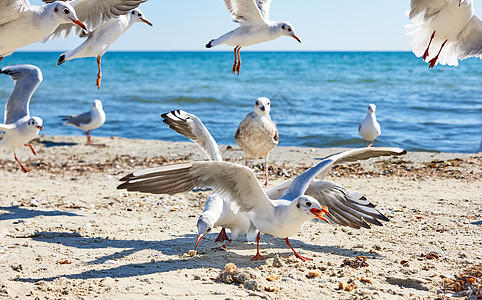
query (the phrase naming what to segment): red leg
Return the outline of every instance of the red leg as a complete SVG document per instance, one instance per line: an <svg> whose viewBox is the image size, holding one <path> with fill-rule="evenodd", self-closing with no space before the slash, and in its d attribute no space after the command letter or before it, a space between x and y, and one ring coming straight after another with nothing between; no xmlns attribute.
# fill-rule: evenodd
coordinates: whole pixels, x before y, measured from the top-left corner
<svg viewBox="0 0 482 300"><path fill-rule="evenodd" d="M430 63L429 68L433 68L435 65L442 50L447 41L446 39L442 44L440 49L438 53L434 58L429 61Z"/></svg>
<svg viewBox="0 0 482 300"><path fill-rule="evenodd" d="M87 144L92 144L91 136L90 131L89 129L86 133L87 140Z"/></svg>
<svg viewBox="0 0 482 300"><path fill-rule="evenodd" d="M365 139L364 142L365 148L367 145L367 141Z"/></svg>
<svg viewBox="0 0 482 300"><path fill-rule="evenodd" d="M226 233L225 228L222 228L222 229L219 234L215 241L216 242L222 242L228 240L226 241L230 241L230 240L227 234Z"/></svg>
<svg viewBox="0 0 482 300"><path fill-rule="evenodd" d="M310 258L304 257L298 254L290 244L288 238L288 236L285 241L286 241L286 243L291 249L294 253L296 257L302 260L302 261L313 260Z"/></svg>
<svg viewBox="0 0 482 300"><path fill-rule="evenodd" d="M99 90L100 88L102 75L101 68L101 56L97 56L98 73L97 76L96 82L96 86L97 86Z"/></svg>
<svg viewBox="0 0 482 300"><path fill-rule="evenodd" d="M232 69L232 73L235 74L237 66L237 54L236 54L238 46L237 45L234 49L234 61Z"/></svg>
<svg viewBox="0 0 482 300"><path fill-rule="evenodd" d="M226 251L228 250L227 247L232 241L233 240L227 240L229 241L225 244L221 246L216 248L213 248L211 249L217 251L221 250Z"/></svg>
<svg viewBox="0 0 482 300"><path fill-rule="evenodd" d="M38 155L37 154L32 145L30 144L24 144L24 146L29 147L30 147L31 150L34 155Z"/></svg>
<svg viewBox="0 0 482 300"><path fill-rule="evenodd" d="M2 61L3 57L1 55L0 57L0 61Z"/></svg>
<svg viewBox="0 0 482 300"><path fill-rule="evenodd" d="M370 147L374 144L374 140L367 146Z"/></svg>
<svg viewBox="0 0 482 300"><path fill-rule="evenodd" d="M260 233L259 231L256 239L257 245L257 254L250 259L252 260L261 260L265 259L264 257L260 255L259 248Z"/></svg>
<svg viewBox="0 0 482 300"><path fill-rule="evenodd" d="M241 60L239 50L240 52L241 47L238 46L237 53L238 58L238 62L236 70L238 75L239 75L240 71L241 64Z"/></svg>
<svg viewBox="0 0 482 300"><path fill-rule="evenodd" d="M24 167L18 159L15 152L14 153L14 157L17 162L18 162L21 167L23 172L26 173L30 171L28 168Z"/></svg>
<svg viewBox="0 0 482 300"><path fill-rule="evenodd" d="M423 56L423 60L425 60L429 55L429 48L434 37L435 33L435 31L434 31L431 36L431 38L427 47Z"/></svg>

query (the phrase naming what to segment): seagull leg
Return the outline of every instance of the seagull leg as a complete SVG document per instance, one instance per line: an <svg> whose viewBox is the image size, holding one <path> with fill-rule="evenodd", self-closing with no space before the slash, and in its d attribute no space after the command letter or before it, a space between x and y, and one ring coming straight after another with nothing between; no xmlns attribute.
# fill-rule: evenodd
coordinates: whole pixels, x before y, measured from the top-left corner
<svg viewBox="0 0 482 300"><path fill-rule="evenodd" d="M92 144L91 136L90 131L91 130L87 130L86 134L87 140L87 144Z"/></svg>
<svg viewBox="0 0 482 300"><path fill-rule="evenodd" d="M364 142L365 147L367 147L367 141L365 139Z"/></svg>
<svg viewBox="0 0 482 300"><path fill-rule="evenodd" d="M246 154L245 157L245 166L248 166L248 158Z"/></svg>
<svg viewBox="0 0 482 300"><path fill-rule="evenodd" d="M237 66L237 54L236 54L238 46L237 45L234 49L234 61L232 69L232 73L235 74Z"/></svg>
<svg viewBox="0 0 482 300"><path fill-rule="evenodd" d="M265 156L265 161L264 168L265 176L266 180L264 185L267 186L268 186L268 170L267 161L268 155Z"/></svg>
<svg viewBox="0 0 482 300"><path fill-rule="evenodd" d="M14 153L14 157L17 162L18 162L21 167L23 172L26 173L30 171L29 169L22 165L22 164L18 159L15 152Z"/></svg>
<svg viewBox="0 0 482 300"><path fill-rule="evenodd" d="M370 144L367 146L370 147L374 144L374 140L372 140Z"/></svg>
<svg viewBox="0 0 482 300"><path fill-rule="evenodd" d="M219 247L213 248L212 249L212 250L217 251L228 251L227 246L233 241L231 240L227 240L229 241L225 244Z"/></svg>
<svg viewBox="0 0 482 300"><path fill-rule="evenodd" d="M290 244L287 236L286 238L286 243L291 249L294 253L296 257L302 260L302 261L313 260L310 258L304 257L298 254Z"/></svg>
<svg viewBox="0 0 482 300"><path fill-rule="evenodd" d="M1 55L0 57L0 61L2 61L3 57Z"/></svg>
<svg viewBox="0 0 482 300"><path fill-rule="evenodd" d="M97 86L99 90L100 88L102 75L101 68L101 58L100 54L97 58L98 72L96 82L96 86Z"/></svg>
<svg viewBox="0 0 482 300"><path fill-rule="evenodd" d="M240 71L241 63L240 52L239 52L241 48L241 47L238 46L237 53L238 58L238 62L236 70L238 75L239 75Z"/></svg>
<svg viewBox="0 0 482 300"><path fill-rule="evenodd" d="M257 254L250 259L253 260L261 260L265 259L264 257L260 255L259 248L260 232L258 232L256 240L257 244Z"/></svg>
<svg viewBox="0 0 482 300"><path fill-rule="evenodd" d="M38 155L37 154L32 145L30 144L24 144L24 146L29 147L30 147L31 150L34 155Z"/></svg>
<svg viewBox="0 0 482 300"><path fill-rule="evenodd" d="M227 234L226 233L225 228L223 227L215 241L216 242L222 242L227 240L230 241L230 240Z"/></svg>
<svg viewBox="0 0 482 300"><path fill-rule="evenodd" d="M429 55L429 48L434 37L435 33L435 31L434 31L431 36L431 38L427 47L425 51L423 56L423 60L425 60Z"/></svg>
<svg viewBox="0 0 482 300"><path fill-rule="evenodd" d="M446 39L442 44L440 49L438 53L434 58L429 61L430 63L429 68L433 68L435 65L442 50L447 41Z"/></svg>

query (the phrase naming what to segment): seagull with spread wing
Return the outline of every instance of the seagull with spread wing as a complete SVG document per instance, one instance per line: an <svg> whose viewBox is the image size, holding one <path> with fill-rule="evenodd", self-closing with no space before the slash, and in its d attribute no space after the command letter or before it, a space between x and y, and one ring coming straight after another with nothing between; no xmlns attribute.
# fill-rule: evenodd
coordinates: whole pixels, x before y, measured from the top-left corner
<svg viewBox="0 0 482 300"><path fill-rule="evenodd" d="M241 65L241 60L239 51L243 47L273 40L281 36L289 36L301 43L301 41L296 35L293 26L287 22L273 21L269 19L269 12L271 0L224 0L228 10L234 21L240 23L240 27L223 35L216 39L211 40L206 46L206 48L211 48L221 44L225 44L230 46L234 46L234 63L232 69L233 74L239 74Z"/></svg>
<svg viewBox="0 0 482 300"><path fill-rule="evenodd" d="M389 220L375 209L373 205L360 195L328 181L313 181L318 176L324 178L331 167L335 164L389 155L404 155L406 151L398 148L380 147L353 149L329 156L319 163L298 176L294 180L276 188L271 193L272 199L265 193L251 169L234 163L216 161L206 162L196 162L171 165L134 172L122 178L123 183L117 188L132 191L146 192L157 194L170 194L188 191L196 187L207 188L213 188L218 195L230 201L234 212L244 212L259 231L257 237L257 254L251 259L255 260L263 259L259 252L259 241L261 232L285 239L286 244L291 248L297 258L304 260L310 259L300 255L291 247L288 238L298 232L304 223L314 218L318 218L328 222L332 220L336 223L357 228L363 227L370 228L367 222L376 225L381 225L379 220ZM312 196L308 195L310 188Z"/></svg>
<svg viewBox="0 0 482 300"><path fill-rule="evenodd" d="M29 103L33 94L43 79L41 71L38 67L31 65L13 65L0 69L0 74L7 74L14 80L15 85L7 101L5 109L4 123L0 125L0 130L5 132L3 139L0 141L0 145L8 148L12 150L15 158L24 173L31 171L24 166L18 159L15 152L15 148L22 146L29 146L35 156L36 152L33 147L29 142L37 136L43 125L43 120L38 117L31 117L29 111Z"/></svg>
<svg viewBox="0 0 482 300"><path fill-rule="evenodd" d="M41 6L31 5L28 0L0 0L0 60L22 47L40 41L52 40L62 35L65 37L72 31L78 35L84 30L90 31L96 28L103 22L117 16L125 14L147 0L61 0L57 1L51 0L44 0L45 4Z"/></svg>
<svg viewBox="0 0 482 300"><path fill-rule="evenodd" d="M462 60L471 57L475 57L482 58L482 22L475 14L473 4L473 0L411 0L411 9L409 15L412 24L406 25L407 35L410 38L414 54L418 57L422 56L423 60L430 63L429 68L433 68L438 63L445 65L458 66L458 59Z"/></svg>

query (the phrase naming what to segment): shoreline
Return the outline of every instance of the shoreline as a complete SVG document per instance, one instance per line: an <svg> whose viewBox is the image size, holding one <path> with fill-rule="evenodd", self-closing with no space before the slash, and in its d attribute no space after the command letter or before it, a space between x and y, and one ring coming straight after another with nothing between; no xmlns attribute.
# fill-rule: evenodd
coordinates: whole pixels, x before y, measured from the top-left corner
<svg viewBox="0 0 482 300"><path fill-rule="evenodd" d="M244 235L230 245L230 251L213 251L218 227L202 241L195 256L186 255L195 243L197 219L210 192L198 190L177 195L156 195L125 192L116 189L120 178L130 172L167 163L205 159L200 150L192 142L171 142L93 136L94 145L85 145L85 136L42 136L33 143L38 154L35 158L28 148L16 150L18 157L32 171L28 174L22 174L10 151L0 151L0 170L4 179L0 184L0 294L8 299L18 297L74 299L99 297L127 299L132 297L149 298L225 299L230 298L257 299L261 297L271 299L313 297L324 299L342 298L393 299L425 298L432 299L456 293L449 283L454 277L477 267L482 259L480 251L482 236L480 154L412 152L398 158L381 158L334 167L327 179L363 194L390 220L384 226L361 230L310 222L290 240L298 253L314 258L311 263L296 260L282 239L262 234L260 246L262 254L269 257L266 261L253 262L249 260L256 250L256 244L245 242ZM276 147L270 156L270 181L275 185L293 177L320 161L323 157L347 149L329 148ZM233 284L220 275L227 263L235 263L243 276L254 282ZM242 152L235 146L220 145L222 155L231 161L243 163ZM353 260L357 256L367 256L368 267L340 267L345 259ZM260 159L250 162L259 178L263 177ZM339 290L340 283L355 285L352 291ZM426 258L433 251L439 258Z"/></svg>

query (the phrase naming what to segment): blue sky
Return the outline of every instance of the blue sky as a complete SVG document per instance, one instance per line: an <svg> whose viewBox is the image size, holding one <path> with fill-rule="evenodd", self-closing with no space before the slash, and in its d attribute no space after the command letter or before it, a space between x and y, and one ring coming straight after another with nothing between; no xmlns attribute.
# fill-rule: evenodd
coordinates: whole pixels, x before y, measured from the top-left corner
<svg viewBox="0 0 482 300"><path fill-rule="evenodd" d="M271 5L270 19L274 20L287 21L293 24L302 44L289 37L282 37L270 42L246 47L242 51L257 50L266 50L279 51L283 50L304 51L369 50L395 50L410 51L409 43L403 28L409 21L404 12L409 9L410 0L348 0L344 1L310 0L274 0ZM110 50L182 50L205 51L204 45L209 41L237 27L232 21L222 0L180 0L174 1L150 0L139 7L155 27L150 27L142 23L135 24L111 46ZM77 37L71 37L43 44L35 43L20 50L45 51L56 51L71 50L83 41ZM475 1L475 10L480 15L482 11L482 1ZM221 45L211 50L231 51L231 47ZM40 0L31 0L31 4L42 4Z"/></svg>

